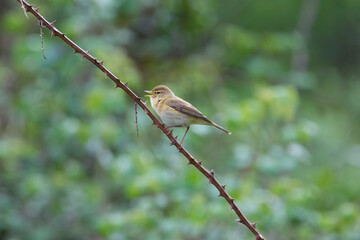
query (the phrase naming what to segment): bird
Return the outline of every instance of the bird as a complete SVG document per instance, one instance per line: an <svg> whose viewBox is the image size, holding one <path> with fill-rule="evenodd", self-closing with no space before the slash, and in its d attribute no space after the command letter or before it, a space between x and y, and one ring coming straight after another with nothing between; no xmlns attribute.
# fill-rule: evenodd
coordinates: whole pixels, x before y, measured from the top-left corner
<svg viewBox="0 0 360 240"><path fill-rule="evenodd" d="M159 85L150 90L152 91L146 90L144 91L150 95L145 95L145 97L149 97L152 107L160 117L163 122L170 128L177 127L187 127L186 131L180 143L181 146L190 127L191 124L210 125L221 130L231 136L231 132L210 120L196 108L188 102L176 96L167 86L163 85Z"/></svg>

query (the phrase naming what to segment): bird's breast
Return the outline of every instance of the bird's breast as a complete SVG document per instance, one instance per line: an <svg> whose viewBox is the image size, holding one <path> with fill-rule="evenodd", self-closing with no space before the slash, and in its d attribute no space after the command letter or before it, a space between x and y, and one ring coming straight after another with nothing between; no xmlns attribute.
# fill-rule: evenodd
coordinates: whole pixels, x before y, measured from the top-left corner
<svg viewBox="0 0 360 240"><path fill-rule="evenodd" d="M157 113L165 124L169 126L173 126L182 127L189 126L191 123L191 117L176 110L175 110L167 105L166 104L162 104L158 109Z"/></svg>

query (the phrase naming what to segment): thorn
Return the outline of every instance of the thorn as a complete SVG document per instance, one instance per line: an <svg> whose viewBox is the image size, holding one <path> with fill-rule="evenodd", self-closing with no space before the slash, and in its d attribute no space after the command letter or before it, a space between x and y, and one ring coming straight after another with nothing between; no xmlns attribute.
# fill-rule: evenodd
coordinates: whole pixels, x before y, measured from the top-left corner
<svg viewBox="0 0 360 240"><path fill-rule="evenodd" d="M237 224L238 223L245 224L244 221L240 219L236 219Z"/></svg>
<svg viewBox="0 0 360 240"><path fill-rule="evenodd" d="M220 192L218 196L219 197L223 197L223 194Z"/></svg>
<svg viewBox="0 0 360 240"><path fill-rule="evenodd" d="M258 221L255 221L255 222L251 224L255 229L256 227L256 225Z"/></svg>
<svg viewBox="0 0 360 240"><path fill-rule="evenodd" d="M173 130L170 130L166 135L168 136L172 134Z"/></svg>
<svg viewBox="0 0 360 240"><path fill-rule="evenodd" d="M170 146L176 145L175 144L175 142L171 141Z"/></svg>
<svg viewBox="0 0 360 240"><path fill-rule="evenodd" d="M74 50L74 54L78 53L78 52L75 48Z"/></svg>
<svg viewBox="0 0 360 240"><path fill-rule="evenodd" d="M209 184L212 183L212 178L208 178L209 182Z"/></svg>
<svg viewBox="0 0 360 240"><path fill-rule="evenodd" d="M177 142L177 140L178 136L176 136L174 137Z"/></svg>
<svg viewBox="0 0 360 240"><path fill-rule="evenodd" d="M89 54L90 50L88 50L84 52L87 54Z"/></svg>
<svg viewBox="0 0 360 240"><path fill-rule="evenodd" d="M223 187L222 188L225 190L226 184L221 186Z"/></svg>
<svg viewBox="0 0 360 240"><path fill-rule="evenodd" d="M213 177L215 173L214 174L214 170L210 170L210 173Z"/></svg>
<svg viewBox="0 0 360 240"><path fill-rule="evenodd" d="M104 72L105 76L105 78L108 77L108 73L106 72Z"/></svg>
<svg viewBox="0 0 360 240"><path fill-rule="evenodd" d="M54 27L54 23L57 21L55 20L49 24L53 27Z"/></svg>
<svg viewBox="0 0 360 240"><path fill-rule="evenodd" d="M120 86L116 85L115 89L120 88Z"/></svg>
<svg viewBox="0 0 360 240"><path fill-rule="evenodd" d="M39 7L33 9L35 10L33 11L38 12L39 8Z"/></svg>
<svg viewBox="0 0 360 240"><path fill-rule="evenodd" d="M126 86L127 86L128 82L128 81L123 84Z"/></svg>
<svg viewBox="0 0 360 240"><path fill-rule="evenodd" d="M178 149L179 153L182 149L183 151L183 147L180 146Z"/></svg>
<svg viewBox="0 0 360 240"><path fill-rule="evenodd" d="M187 165L193 165L193 164L190 160Z"/></svg>
<svg viewBox="0 0 360 240"><path fill-rule="evenodd" d="M233 204L234 201L234 198L231 198L230 196L230 200Z"/></svg>
<svg viewBox="0 0 360 240"><path fill-rule="evenodd" d="M52 37L56 36L56 31L55 30L51 30L52 34Z"/></svg>
<svg viewBox="0 0 360 240"><path fill-rule="evenodd" d="M63 37L65 36L65 33L60 32L59 35Z"/></svg>
<svg viewBox="0 0 360 240"><path fill-rule="evenodd" d="M105 60L102 60L98 62L100 65L103 65L104 61Z"/></svg>
<svg viewBox="0 0 360 240"><path fill-rule="evenodd" d="M200 164L198 165L202 165L202 161L197 162Z"/></svg>
<svg viewBox="0 0 360 240"><path fill-rule="evenodd" d="M81 54L81 59L82 59L86 56L84 54ZM105 75L107 75L106 73Z"/></svg>

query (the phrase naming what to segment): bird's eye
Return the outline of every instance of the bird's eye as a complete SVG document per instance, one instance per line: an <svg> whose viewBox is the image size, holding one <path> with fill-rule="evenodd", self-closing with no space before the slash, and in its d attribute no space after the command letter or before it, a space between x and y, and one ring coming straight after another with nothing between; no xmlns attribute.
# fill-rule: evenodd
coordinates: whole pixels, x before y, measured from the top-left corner
<svg viewBox="0 0 360 240"><path fill-rule="evenodd" d="M160 91L158 91L154 93L159 94L160 94Z"/></svg>

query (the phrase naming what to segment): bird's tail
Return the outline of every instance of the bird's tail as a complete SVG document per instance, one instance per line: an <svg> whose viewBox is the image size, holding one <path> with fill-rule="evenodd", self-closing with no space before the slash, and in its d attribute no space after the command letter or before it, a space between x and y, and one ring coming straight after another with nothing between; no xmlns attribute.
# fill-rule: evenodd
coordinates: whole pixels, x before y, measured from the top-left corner
<svg viewBox="0 0 360 240"><path fill-rule="evenodd" d="M219 125L213 122L212 121L212 125L217 128L225 132L229 135L233 134L229 131L225 129Z"/></svg>

